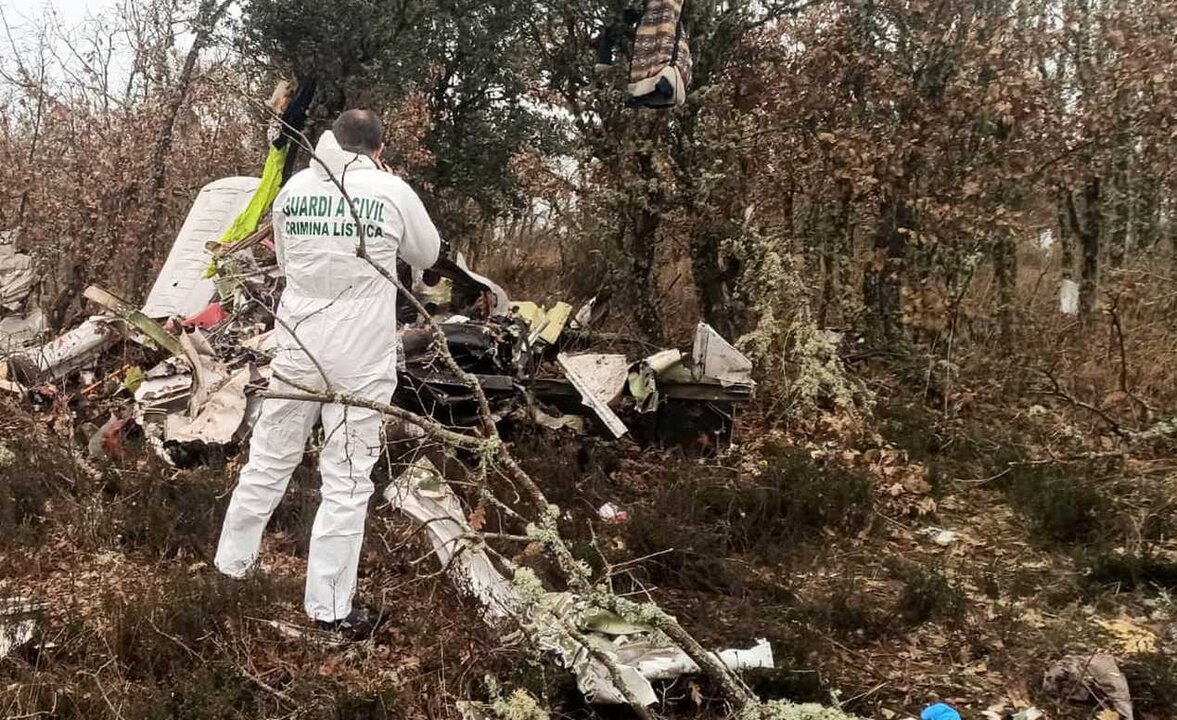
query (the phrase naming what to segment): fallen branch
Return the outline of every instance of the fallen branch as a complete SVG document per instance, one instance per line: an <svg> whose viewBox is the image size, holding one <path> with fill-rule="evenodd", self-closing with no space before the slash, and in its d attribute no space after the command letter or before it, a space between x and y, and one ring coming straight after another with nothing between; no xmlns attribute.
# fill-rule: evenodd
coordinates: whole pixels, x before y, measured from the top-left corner
<svg viewBox="0 0 1177 720"><path fill-rule="evenodd" d="M440 424L399 407L376 401L369 400L344 392L321 391L303 386L275 372L274 378L301 391L296 393L290 392L272 391L266 392L265 397L270 398L343 405L370 409L412 423L419 427L434 438L471 451L486 452L493 449L499 442L497 438L489 440L462 434L448 429Z"/></svg>
<svg viewBox="0 0 1177 720"><path fill-rule="evenodd" d="M1052 390L1046 393L1061 398L1074 406L1092 413L1096 415L1107 424L1110 430L1122 439L1128 439L1132 434L1123 428L1121 424L1104 411L1090 404L1076 398L1064 391L1056 378L1050 373L1042 368L1038 370L1049 380L1052 386Z"/></svg>
<svg viewBox="0 0 1177 720"><path fill-rule="evenodd" d="M243 667L237 665L236 669L240 674L285 704L292 707L297 707L300 705L294 699L284 692L273 687Z"/></svg>
<svg viewBox="0 0 1177 720"><path fill-rule="evenodd" d="M1158 422L1143 430L1129 433L1128 439L1134 442L1140 442L1159 439L1169 438L1177 436L1177 417L1172 417Z"/></svg>

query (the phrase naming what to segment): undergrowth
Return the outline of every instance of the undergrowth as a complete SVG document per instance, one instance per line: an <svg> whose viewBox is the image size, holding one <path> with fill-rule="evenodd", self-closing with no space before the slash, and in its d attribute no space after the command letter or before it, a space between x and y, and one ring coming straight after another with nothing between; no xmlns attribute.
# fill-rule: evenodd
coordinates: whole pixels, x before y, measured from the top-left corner
<svg viewBox="0 0 1177 720"><path fill-rule="evenodd" d="M1067 545L1104 541L1115 531L1117 522L1116 511L1110 500L1091 478L1081 472L1072 472L1067 468L1054 465L1021 465L1013 465L1001 484L1012 507L1025 519L1034 538L1046 544Z"/></svg>
<svg viewBox="0 0 1177 720"><path fill-rule="evenodd" d="M636 512L626 527L627 544L634 555L659 555L647 565L656 580L674 578L679 586L730 592L738 583L729 568L730 558L746 554L768 562L789 564L805 547L817 544L829 535L851 535L866 528L874 502L871 482L858 472L814 461L807 452L785 446L773 446L764 451L759 472L751 477L713 466L684 463L676 466L672 479L660 485L641 512Z"/></svg>
<svg viewBox="0 0 1177 720"><path fill-rule="evenodd" d="M1097 591L1108 589L1120 591L1155 588L1177 590L1177 562L1144 553L1115 554L1110 552L1096 555L1085 562L1085 579Z"/></svg>
<svg viewBox="0 0 1177 720"><path fill-rule="evenodd" d="M896 602L896 614L912 626L932 621L943 621L949 623L959 622L963 618L966 607L966 597L962 590L954 584L938 569L897 563L897 571L904 583Z"/></svg>
<svg viewBox="0 0 1177 720"><path fill-rule="evenodd" d="M1177 657L1172 654L1155 653L1135 654L1123 662L1122 670L1132 691L1134 708L1141 717L1171 718L1177 716Z"/></svg>

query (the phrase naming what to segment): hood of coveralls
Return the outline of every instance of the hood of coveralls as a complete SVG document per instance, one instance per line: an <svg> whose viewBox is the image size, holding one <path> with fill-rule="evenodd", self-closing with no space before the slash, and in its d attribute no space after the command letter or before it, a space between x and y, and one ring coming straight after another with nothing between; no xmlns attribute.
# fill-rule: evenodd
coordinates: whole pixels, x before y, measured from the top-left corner
<svg viewBox="0 0 1177 720"><path fill-rule="evenodd" d="M315 155L319 160L312 158L309 166L315 174L325 180L329 179L328 171L337 180L341 180L344 172L364 168L375 168L376 166L372 159L368 156L341 148L332 131L328 130L323 133L319 140L315 150Z"/></svg>

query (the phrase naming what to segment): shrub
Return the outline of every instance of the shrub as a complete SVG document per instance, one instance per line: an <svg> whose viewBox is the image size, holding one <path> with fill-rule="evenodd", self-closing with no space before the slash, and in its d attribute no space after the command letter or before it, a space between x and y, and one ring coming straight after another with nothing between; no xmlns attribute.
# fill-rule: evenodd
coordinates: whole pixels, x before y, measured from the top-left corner
<svg viewBox="0 0 1177 720"><path fill-rule="evenodd" d="M112 487L120 508L118 521L124 546L161 558L208 556L216 545L226 500L220 497L225 489L223 477L211 471L172 474L159 467L149 466L146 470L120 473L120 480Z"/></svg>
<svg viewBox="0 0 1177 720"><path fill-rule="evenodd" d="M1005 485L1009 502L1028 522L1034 536L1045 543L1070 544L1090 542L1104 538L1113 525L1114 511L1108 499L1087 478L1063 475L1059 468L1045 465L1016 465L1007 477Z"/></svg>
<svg viewBox="0 0 1177 720"><path fill-rule="evenodd" d="M873 640L885 634L889 625L888 613L868 590L859 582L851 578L836 584L820 597L818 601L811 604L802 611L804 620L829 629L841 637L858 640Z"/></svg>
<svg viewBox="0 0 1177 720"><path fill-rule="evenodd" d="M904 584L896 603L896 613L910 624L915 625L934 620L957 621L963 616L966 604L965 597L960 589L953 586L939 570L915 566L901 569Z"/></svg>
<svg viewBox="0 0 1177 720"><path fill-rule="evenodd" d="M1086 563L1088 582L1101 587L1116 586L1122 590L1132 590L1140 587L1157 586L1167 588L1177 588L1177 563L1142 554L1132 554L1118 555L1105 553L1095 556Z"/></svg>
<svg viewBox="0 0 1177 720"><path fill-rule="evenodd" d="M727 564L733 554L751 553L771 562L787 562L793 551L811 544L824 532L850 534L866 528L874 504L871 482L861 473L816 462L804 451L779 445L764 451L761 472L754 476L718 477L714 467L684 464L684 471L657 492L648 511L635 513L626 527L630 550L636 555L647 555L673 547L676 552L659 556L653 564L694 585L719 590L731 590L735 584Z"/></svg>
<svg viewBox="0 0 1177 720"><path fill-rule="evenodd" d="M1177 658L1159 653L1148 653L1131 656L1122 663L1122 670L1132 691L1135 711L1141 716L1162 717L1177 717Z"/></svg>

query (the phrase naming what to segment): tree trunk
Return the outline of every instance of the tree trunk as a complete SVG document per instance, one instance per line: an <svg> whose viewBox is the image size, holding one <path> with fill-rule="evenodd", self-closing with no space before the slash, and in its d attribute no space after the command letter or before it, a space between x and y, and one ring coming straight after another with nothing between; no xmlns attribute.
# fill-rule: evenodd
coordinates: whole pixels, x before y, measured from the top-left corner
<svg viewBox="0 0 1177 720"><path fill-rule="evenodd" d="M853 187L849 181L843 179L838 181L839 191L839 199L836 208L832 214L830 238L823 245L824 276L821 308L819 314L819 324L824 327L828 325L833 314L841 315L841 302L838 294L845 279L847 259L851 256L853 244Z"/></svg>
<svg viewBox="0 0 1177 720"><path fill-rule="evenodd" d="M147 252L139 255L126 265L131 269L128 280L127 294L136 299L144 290L148 276L155 260L167 250L170 238L162 235L168 160L174 141L176 121L188 95L199 56L210 40L217 24L229 6L231 0L201 0L193 24L194 38L170 98L164 110L160 130L150 157L151 178L148 192L149 208L144 227Z"/></svg>
<svg viewBox="0 0 1177 720"><path fill-rule="evenodd" d="M1002 345L1008 350L1013 350L1014 301L1017 273L1017 264L1016 247L1013 237L1008 233L1003 233L995 244L995 273L999 291L999 305L998 312Z"/></svg>
<svg viewBox="0 0 1177 720"><path fill-rule="evenodd" d="M1127 152L1122 146L1117 152L1115 163L1114 197L1115 201L1112 210L1112 225L1108 245L1108 262L1113 269L1122 267L1128 251L1128 236L1130 225L1131 195L1129 169Z"/></svg>
<svg viewBox="0 0 1177 720"><path fill-rule="evenodd" d="M697 290L702 318L724 337L734 341L747 330L747 305L735 296L735 284L741 272L740 259L725 255L721 247L727 235L722 228L711 222L701 219L696 222L690 238L692 272Z"/></svg>
<svg viewBox="0 0 1177 720"><path fill-rule="evenodd" d="M40 84L37 89L37 99L33 117L33 128L28 157L26 163L27 167L35 167L36 157L42 124L42 119L46 93L46 82L43 61L39 78L40 76ZM16 223L18 227L23 223L25 213L28 205L29 187L25 187L21 194L16 217Z"/></svg>
<svg viewBox="0 0 1177 720"><path fill-rule="evenodd" d="M868 312L868 336L873 344L882 348L893 348L903 341L900 273L907 250L907 232L914 226L914 213L909 204L902 198L890 195L881 201L873 243L874 257L864 277L864 298Z"/></svg>
<svg viewBox="0 0 1177 720"><path fill-rule="evenodd" d="M631 295L636 303L634 314L641 332L651 341L656 343L661 341L663 331L659 303L659 279L656 266L658 233L661 217L661 191L656 189L637 198L630 198L628 251L630 270ZM637 156L641 176L653 182L657 176L651 151L643 151Z"/></svg>
<svg viewBox="0 0 1177 720"><path fill-rule="evenodd" d="M1082 218L1078 211L1073 193L1067 192L1067 208L1071 226L1080 241L1082 257L1080 287L1080 317L1084 322L1088 322L1094 310L1098 286L1100 239L1102 230L1101 181L1100 177L1090 177L1085 184L1083 192L1084 204Z"/></svg>
<svg viewBox="0 0 1177 720"><path fill-rule="evenodd" d="M1075 236L1067 215L1067 205L1064 199L1058 206L1058 239L1061 255L1061 274L1063 279L1070 280L1074 278L1075 258Z"/></svg>
<svg viewBox="0 0 1177 720"><path fill-rule="evenodd" d="M1138 190L1134 198L1132 246L1145 253L1154 251L1160 236L1160 222L1159 203L1160 199L1159 184L1154 176L1149 178L1137 177Z"/></svg>
<svg viewBox="0 0 1177 720"><path fill-rule="evenodd" d="M1174 270L1177 270L1177 200L1170 197L1164 216L1163 230L1165 238L1168 242L1170 247L1170 262Z"/></svg>

